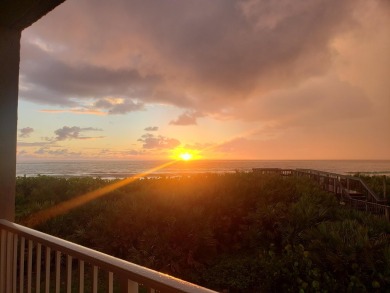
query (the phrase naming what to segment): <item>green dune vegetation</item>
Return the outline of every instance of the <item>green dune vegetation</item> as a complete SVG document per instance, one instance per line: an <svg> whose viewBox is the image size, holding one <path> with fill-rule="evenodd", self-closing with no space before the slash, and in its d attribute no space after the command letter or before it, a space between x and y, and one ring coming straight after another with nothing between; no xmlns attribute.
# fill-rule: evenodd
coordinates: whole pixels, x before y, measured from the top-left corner
<svg viewBox="0 0 390 293"><path fill-rule="evenodd" d="M35 227L39 230L109 254L219 291L242 292L383 292L390 289L390 223L367 214L349 209L339 203L335 196L322 191L312 182L304 178L284 178L276 176L237 172L233 174L208 174L171 178L151 178L139 180L64 214ZM60 202L104 186L113 181L89 178L60 178L40 176L35 178L22 177L17 179L17 222L22 223L31 214Z"/></svg>
<svg viewBox="0 0 390 293"><path fill-rule="evenodd" d="M378 176L380 175L373 176L365 175L363 174L357 173L353 175L363 180L372 191L373 191L380 197L386 198L389 202L390 200L390 177L388 176Z"/></svg>

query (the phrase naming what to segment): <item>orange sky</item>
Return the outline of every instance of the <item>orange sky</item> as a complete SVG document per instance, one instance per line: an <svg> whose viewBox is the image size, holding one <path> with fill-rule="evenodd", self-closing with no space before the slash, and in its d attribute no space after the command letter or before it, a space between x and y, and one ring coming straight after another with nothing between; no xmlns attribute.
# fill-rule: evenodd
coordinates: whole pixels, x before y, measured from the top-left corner
<svg viewBox="0 0 390 293"><path fill-rule="evenodd" d="M216 159L390 159L390 88L388 84L390 73L390 7L387 0L312 0L235 0L164 0L103 1L83 0L67 0L64 4L23 32L20 79L18 160L41 159L168 159L183 151L190 151L200 158Z"/></svg>

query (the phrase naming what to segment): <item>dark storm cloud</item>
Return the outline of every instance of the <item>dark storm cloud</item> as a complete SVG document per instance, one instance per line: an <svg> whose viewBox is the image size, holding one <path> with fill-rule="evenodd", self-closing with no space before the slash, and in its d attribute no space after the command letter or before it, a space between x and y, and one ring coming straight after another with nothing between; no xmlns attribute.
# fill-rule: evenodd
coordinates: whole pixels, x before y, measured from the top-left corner
<svg viewBox="0 0 390 293"><path fill-rule="evenodd" d="M264 120L271 120L277 118L281 121L287 122L286 127L296 124L311 125L326 118L327 123L337 123L341 120L352 120L370 115L373 106L365 94L360 91L359 88L352 86L333 77L329 77L325 80L319 79L314 79L294 89L277 91L265 96L260 100L253 99L249 101L240 108L231 111L243 111L232 115L243 116L245 120L258 120L260 116Z"/></svg>
<svg viewBox="0 0 390 293"><path fill-rule="evenodd" d="M353 18L352 14L355 1L318 0L312 1L231 1L224 0L204 1L166 1L162 4L156 1L123 1L117 4L129 13L127 18L147 40L151 45L156 47L161 57L168 61L165 66L184 73L191 85L202 87L208 94L199 95L198 102L204 101L211 94L214 99L197 107L211 106L217 101L219 108L221 101L245 98L255 87L265 91L291 85L312 76L321 74L328 69L331 59L330 42L334 36L351 25ZM264 6L267 6L267 15L275 18L271 26L267 18L264 24Z"/></svg>
<svg viewBox="0 0 390 293"><path fill-rule="evenodd" d="M68 105L72 106L77 104L73 99L80 98L96 98L110 96L126 96L132 98L141 98L150 94L150 89L160 82L160 78L155 75L142 76L136 69L129 68L115 69L79 62L75 64L65 62L60 60L33 44L25 42L25 47L24 62L22 62L21 77L22 84L28 86L20 88L21 96L26 99L47 104ZM121 112L121 107L113 107L112 112Z"/></svg>
<svg viewBox="0 0 390 293"><path fill-rule="evenodd" d="M276 142L281 146L296 144L296 148L290 147L291 157L297 156L298 149L304 158L311 151L302 146L312 144L316 136L318 157L334 148L333 158L340 157L336 153L338 149L344 149L346 154L351 152L351 145L358 146L371 142L369 147L356 148L356 158L364 155L363 149L372 149L373 154L381 153L383 158L389 156L390 131L383 131L383 125L389 125L389 93L388 80L390 65L388 44L390 7L388 1L342 0L163 0L117 0L113 1L69 0L23 33L20 90L23 97L31 101L61 105L75 109L92 107L94 102L101 105L103 111L113 114L142 110L144 104L153 103L174 105L190 112L200 112L217 119L240 119L263 125L276 125L277 129L271 128L264 133L258 145L251 139L243 139L236 142L234 149L249 155L268 149L261 158L280 157L286 150L277 147ZM176 145L178 141L163 137L147 136L140 139L145 149ZM178 124L196 124L196 117L185 113L171 123ZM82 98L92 98L91 107L79 104ZM107 98L121 98L119 104L107 103ZM345 146L327 145L347 139ZM275 139L275 144L266 144L267 140Z"/></svg>
<svg viewBox="0 0 390 293"><path fill-rule="evenodd" d="M195 107L215 110L221 106L221 101L244 99L254 90L267 91L277 88L290 86L312 76L320 75L327 70L332 58L329 44L335 36L353 24L353 7L357 1L320 0L306 1L268 1L198 0L188 1L168 0L163 2L148 0L101 2L97 5L90 1L84 0L77 3L66 3L45 19L46 23L38 23L29 36L39 35L43 39L51 40L54 50L43 53L29 52L35 49L31 45L23 50L22 76L26 83L34 85L22 93L25 98L58 103L70 103L69 97L100 97L115 95L139 98L145 101L164 101L181 106L185 104ZM188 87L195 88L196 99L185 94ZM58 26L66 20L67 28L58 33ZM116 59L116 55L123 55L122 63ZM39 54L41 60L29 57ZM62 61L66 56L71 62Z"/></svg>

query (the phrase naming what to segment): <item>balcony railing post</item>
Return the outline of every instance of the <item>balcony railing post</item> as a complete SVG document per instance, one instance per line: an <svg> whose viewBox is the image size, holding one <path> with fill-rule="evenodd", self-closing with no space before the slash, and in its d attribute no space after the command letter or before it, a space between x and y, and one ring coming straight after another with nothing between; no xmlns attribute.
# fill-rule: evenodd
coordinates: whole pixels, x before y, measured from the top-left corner
<svg viewBox="0 0 390 293"><path fill-rule="evenodd" d="M51 249L50 247L46 247L45 256L45 293L49 293L50 287L50 271L51 253Z"/></svg>
<svg viewBox="0 0 390 293"><path fill-rule="evenodd" d="M41 272L42 250L42 246L39 242L36 247L36 279L36 283L35 292L40 292L41 286Z"/></svg>
<svg viewBox="0 0 390 293"><path fill-rule="evenodd" d="M4 292L5 290L6 269L6 237L7 231L2 229L1 231L0 229L0 292Z"/></svg>
<svg viewBox="0 0 390 293"><path fill-rule="evenodd" d="M13 247L14 249L13 240L13 233L9 232L7 234L7 247L6 252L7 250L6 260L7 264L6 265L6 292L12 292L13 277L12 275L14 270L13 269Z"/></svg>
<svg viewBox="0 0 390 293"><path fill-rule="evenodd" d="M61 253L60 251L56 251L55 254L55 293L60 293L61 283L61 278L60 280L61 274Z"/></svg>
<svg viewBox="0 0 390 293"><path fill-rule="evenodd" d="M67 293L71 293L72 287L72 257L68 255L67 254L66 261L66 291Z"/></svg>
<svg viewBox="0 0 390 293"><path fill-rule="evenodd" d="M128 278L124 276L120 278L120 281L121 293L138 293L138 283L135 282L128 279Z"/></svg>
<svg viewBox="0 0 390 293"><path fill-rule="evenodd" d="M18 248L19 238L17 234L15 232L14 236L13 245L13 292L16 292L17 284L17 268L18 252Z"/></svg>
<svg viewBox="0 0 390 293"><path fill-rule="evenodd" d="M84 276L85 270L84 261L80 260L79 261L79 268L78 266L79 270L79 293L84 293Z"/></svg>
<svg viewBox="0 0 390 293"><path fill-rule="evenodd" d="M386 206L385 209L385 218L388 219L386 220L390 222L390 206Z"/></svg>

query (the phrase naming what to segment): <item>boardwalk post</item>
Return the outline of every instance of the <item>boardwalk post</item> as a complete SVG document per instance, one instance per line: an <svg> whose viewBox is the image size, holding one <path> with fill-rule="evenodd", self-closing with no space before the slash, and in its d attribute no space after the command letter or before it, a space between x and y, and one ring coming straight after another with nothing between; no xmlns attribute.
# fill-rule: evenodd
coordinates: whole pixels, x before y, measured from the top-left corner
<svg viewBox="0 0 390 293"><path fill-rule="evenodd" d="M390 206L386 206L385 209L385 219L390 222Z"/></svg>
<svg viewBox="0 0 390 293"><path fill-rule="evenodd" d="M294 170L290 169L272 168L254 168L253 171L259 174L277 174L284 177L296 175L295 176L308 178L317 183L320 188L329 192L334 192L337 197L340 201L340 204L348 206L352 208L375 214L384 217L390 222L390 206L385 199L384 201L381 196L374 193L370 189L361 179L356 179L349 176L332 173L306 169L298 169ZM383 182L384 198L386 195L386 177L384 177Z"/></svg>

